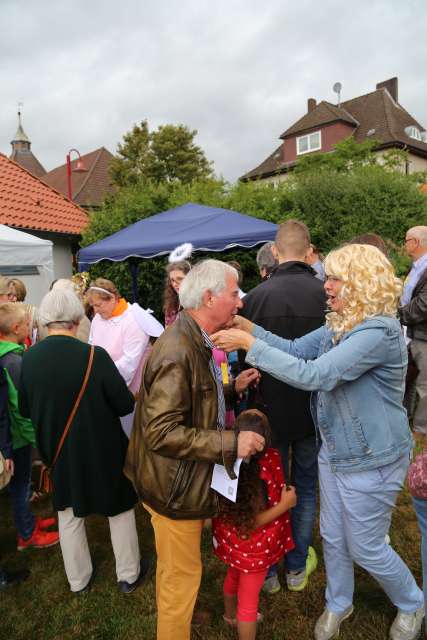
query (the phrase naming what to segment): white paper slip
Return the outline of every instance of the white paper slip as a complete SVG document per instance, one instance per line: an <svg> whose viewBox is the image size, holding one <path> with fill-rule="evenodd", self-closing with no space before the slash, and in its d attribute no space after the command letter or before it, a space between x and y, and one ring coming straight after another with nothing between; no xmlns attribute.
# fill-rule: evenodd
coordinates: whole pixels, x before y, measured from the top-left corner
<svg viewBox="0 0 427 640"><path fill-rule="evenodd" d="M242 458L237 458L234 465L234 472L237 476L235 480L230 479L228 473L223 465L215 464L214 466L212 478L211 487L213 489L231 501L236 502L237 491L240 466L242 462Z"/></svg>

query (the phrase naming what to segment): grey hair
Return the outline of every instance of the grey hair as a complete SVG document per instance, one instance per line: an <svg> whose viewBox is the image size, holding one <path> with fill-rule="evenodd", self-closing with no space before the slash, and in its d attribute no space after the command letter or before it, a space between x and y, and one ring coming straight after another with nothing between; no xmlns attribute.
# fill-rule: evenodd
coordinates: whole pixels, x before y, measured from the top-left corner
<svg viewBox="0 0 427 640"><path fill-rule="evenodd" d="M278 262L274 256L271 250L274 244L274 241L269 241L260 248L257 253L256 259L259 270L265 269L269 275L276 266L277 266Z"/></svg>
<svg viewBox="0 0 427 640"><path fill-rule="evenodd" d="M234 277L238 282L238 273L235 268L224 262L213 259L207 259L195 265L185 277L180 286L179 297L180 303L184 309L198 309L202 306L204 293L209 290L213 295L217 295L227 286L226 279L228 275Z"/></svg>
<svg viewBox="0 0 427 640"><path fill-rule="evenodd" d="M52 290L56 290L59 289L71 291L77 295L77 290L74 284L71 279L68 279L62 278L55 281L52 287Z"/></svg>
<svg viewBox="0 0 427 640"><path fill-rule="evenodd" d="M407 231L407 234L411 233L410 234L419 240L421 246L427 246L427 226L416 226L411 228Z"/></svg>
<svg viewBox="0 0 427 640"><path fill-rule="evenodd" d="M80 322L84 315L84 310L81 302L75 293L67 288L60 288L54 288L48 293L44 297L40 305L38 314L41 324L48 326L55 324L59 324L65 328L70 328Z"/></svg>

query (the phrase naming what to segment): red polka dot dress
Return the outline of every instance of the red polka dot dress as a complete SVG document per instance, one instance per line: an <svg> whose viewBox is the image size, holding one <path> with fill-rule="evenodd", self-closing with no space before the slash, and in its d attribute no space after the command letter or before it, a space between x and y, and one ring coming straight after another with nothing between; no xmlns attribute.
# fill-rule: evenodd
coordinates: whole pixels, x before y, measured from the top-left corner
<svg viewBox="0 0 427 640"><path fill-rule="evenodd" d="M245 573L259 572L275 564L288 552L294 548L289 513L286 512L270 523L254 530L248 538L241 538L235 527L225 522L219 517L212 520L214 554L226 564ZM282 489L285 484L284 475L279 450L269 448L258 461L260 478L265 482L267 490L268 508L277 504L281 498Z"/></svg>

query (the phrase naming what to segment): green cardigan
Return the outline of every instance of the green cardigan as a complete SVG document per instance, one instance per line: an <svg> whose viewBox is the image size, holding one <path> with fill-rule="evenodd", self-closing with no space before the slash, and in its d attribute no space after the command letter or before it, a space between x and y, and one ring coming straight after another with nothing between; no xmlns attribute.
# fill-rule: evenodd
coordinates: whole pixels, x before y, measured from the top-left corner
<svg viewBox="0 0 427 640"><path fill-rule="evenodd" d="M90 514L114 516L133 507L137 499L131 484L122 471L127 450L128 440L121 427L119 417L128 414L133 410L134 400L111 358L103 348L96 346L92 370L87 387L53 471L53 504L56 511L72 507L76 517L84 517ZM29 349L23 358L19 396L19 407L22 415L31 418L36 430L37 445L43 461L49 466L53 459L57 445L82 384L88 361L90 346L72 337L56 335L49 337Z"/></svg>

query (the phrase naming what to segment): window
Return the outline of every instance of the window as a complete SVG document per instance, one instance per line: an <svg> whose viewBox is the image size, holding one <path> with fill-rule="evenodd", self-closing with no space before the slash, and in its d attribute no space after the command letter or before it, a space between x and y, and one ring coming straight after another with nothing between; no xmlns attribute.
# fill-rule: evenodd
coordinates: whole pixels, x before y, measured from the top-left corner
<svg viewBox="0 0 427 640"><path fill-rule="evenodd" d="M313 133L303 136L296 138L297 144L297 155L303 154L321 149L321 130Z"/></svg>
<svg viewBox="0 0 427 640"><path fill-rule="evenodd" d="M405 128L405 132L409 137L414 139L417 140L422 141L422 138L421 133L417 127L413 126L410 126Z"/></svg>
<svg viewBox="0 0 427 640"><path fill-rule="evenodd" d="M0 273L4 276L18 276L39 275L39 270L37 266L17 265L12 266L8 265L6 266L0 265Z"/></svg>

